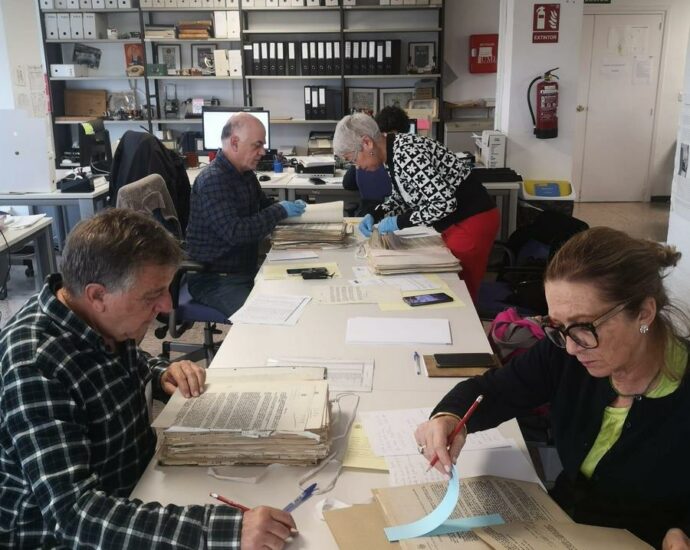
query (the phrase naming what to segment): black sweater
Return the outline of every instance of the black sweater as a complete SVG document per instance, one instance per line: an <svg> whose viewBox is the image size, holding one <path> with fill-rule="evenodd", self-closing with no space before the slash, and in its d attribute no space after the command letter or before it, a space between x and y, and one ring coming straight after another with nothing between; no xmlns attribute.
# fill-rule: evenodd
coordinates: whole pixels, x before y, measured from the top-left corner
<svg viewBox="0 0 690 550"><path fill-rule="evenodd" d="M576 522L627 529L656 547L660 547L666 530L677 526L690 535L690 474L688 464L690 453L690 390L687 373L676 391L666 397L650 398L641 397L634 400L619 439L601 459L589 480L580 473L580 467L599 433L604 410L616 397L607 378L593 378L575 358L545 339L504 367L458 384L439 403L434 412L444 411L462 415L479 394L484 394L484 400L467 425L470 432L491 428L508 419L526 414L536 406L551 403L551 422L555 443L564 468L550 494L573 518Z"/></svg>

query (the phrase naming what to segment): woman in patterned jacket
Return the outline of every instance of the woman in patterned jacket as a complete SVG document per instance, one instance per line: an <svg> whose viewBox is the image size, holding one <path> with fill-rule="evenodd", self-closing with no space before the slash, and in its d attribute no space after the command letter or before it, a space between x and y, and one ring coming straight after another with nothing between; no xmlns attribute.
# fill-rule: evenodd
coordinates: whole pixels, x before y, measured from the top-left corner
<svg viewBox="0 0 690 550"><path fill-rule="evenodd" d="M392 194L363 219L359 226L360 231L368 238L376 223L381 234L412 226L431 226L440 232L448 248L461 261L462 275L472 298L476 304L480 283L486 270L489 254L499 227L499 212L485 188L470 175L471 168L468 162L432 139L410 134L382 134L375 120L366 114L360 113L344 117L337 125L334 138L334 153L352 162L360 169L373 171L385 165L390 175L393 186Z"/></svg>

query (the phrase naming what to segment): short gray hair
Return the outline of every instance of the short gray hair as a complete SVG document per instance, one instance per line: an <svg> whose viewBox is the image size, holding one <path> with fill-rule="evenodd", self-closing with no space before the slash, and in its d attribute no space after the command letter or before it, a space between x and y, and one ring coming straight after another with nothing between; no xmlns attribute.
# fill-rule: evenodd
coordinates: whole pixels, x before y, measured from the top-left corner
<svg viewBox="0 0 690 550"><path fill-rule="evenodd" d="M369 115L362 113L357 113L352 115L348 115L341 119L338 123L335 130L333 144L334 154L341 157L361 150L362 142L362 138L366 136L375 141L380 138L381 132L375 120Z"/></svg>
<svg viewBox="0 0 690 550"><path fill-rule="evenodd" d="M183 257L179 243L164 227L151 217L131 210L115 208L105 210L95 216L80 222L68 235L62 257L61 268L64 288L74 296L81 296L87 285L93 283L101 284L110 292L116 293L129 290L134 283L139 270L145 266L178 267Z"/></svg>
<svg viewBox="0 0 690 550"><path fill-rule="evenodd" d="M228 119L221 132L221 141L228 139L231 135L239 133L240 131L247 123L252 118L257 118L252 115L244 112L239 112Z"/></svg>

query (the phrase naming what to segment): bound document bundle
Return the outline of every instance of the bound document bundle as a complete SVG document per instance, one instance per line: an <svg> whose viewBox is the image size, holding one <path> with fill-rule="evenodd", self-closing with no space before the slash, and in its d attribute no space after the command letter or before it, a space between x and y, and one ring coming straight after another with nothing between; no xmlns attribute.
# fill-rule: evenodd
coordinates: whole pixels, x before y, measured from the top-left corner
<svg viewBox="0 0 690 550"><path fill-rule="evenodd" d="M461 271L460 263L445 245L440 235L411 238L404 238L393 233L383 236L375 229L367 244L367 256L371 268L377 275L384 275L426 272L456 272Z"/></svg>
<svg viewBox="0 0 690 550"><path fill-rule="evenodd" d="M224 369L210 369L206 391L200 397L185 399L177 392L152 426L164 429L159 459L165 465L218 465L278 463L300 465L314 464L329 454L330 444L329 430L330 420L328 401L328 386L325 380L282 379L277 381L272 377L239 376L235 373L223 373Z"/></svg>
<svg viewBox="0 0 690 550"><path fill-rule="evenodd" d="M272 236L272 243L274 248L278 249L307 247L311 248L343 244L347 238L347 225L343 220L343 200L325 203L315 204L309 204L303 215L284 219L274 230Z"/></svg>

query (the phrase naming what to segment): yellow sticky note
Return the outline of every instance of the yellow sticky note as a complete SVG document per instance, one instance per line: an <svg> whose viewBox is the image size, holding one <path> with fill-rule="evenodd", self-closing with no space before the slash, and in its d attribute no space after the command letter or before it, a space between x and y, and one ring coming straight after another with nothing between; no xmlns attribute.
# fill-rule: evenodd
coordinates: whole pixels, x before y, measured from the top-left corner
<svg viewBox="0 0 690 550"><path fill-rule="evenodd" d="M365 469L389 471L385 458L375 455L372 450L363 426L360 422L355 422L350 431L346 453L343 459L343 466L356 469Z"/></svg>

